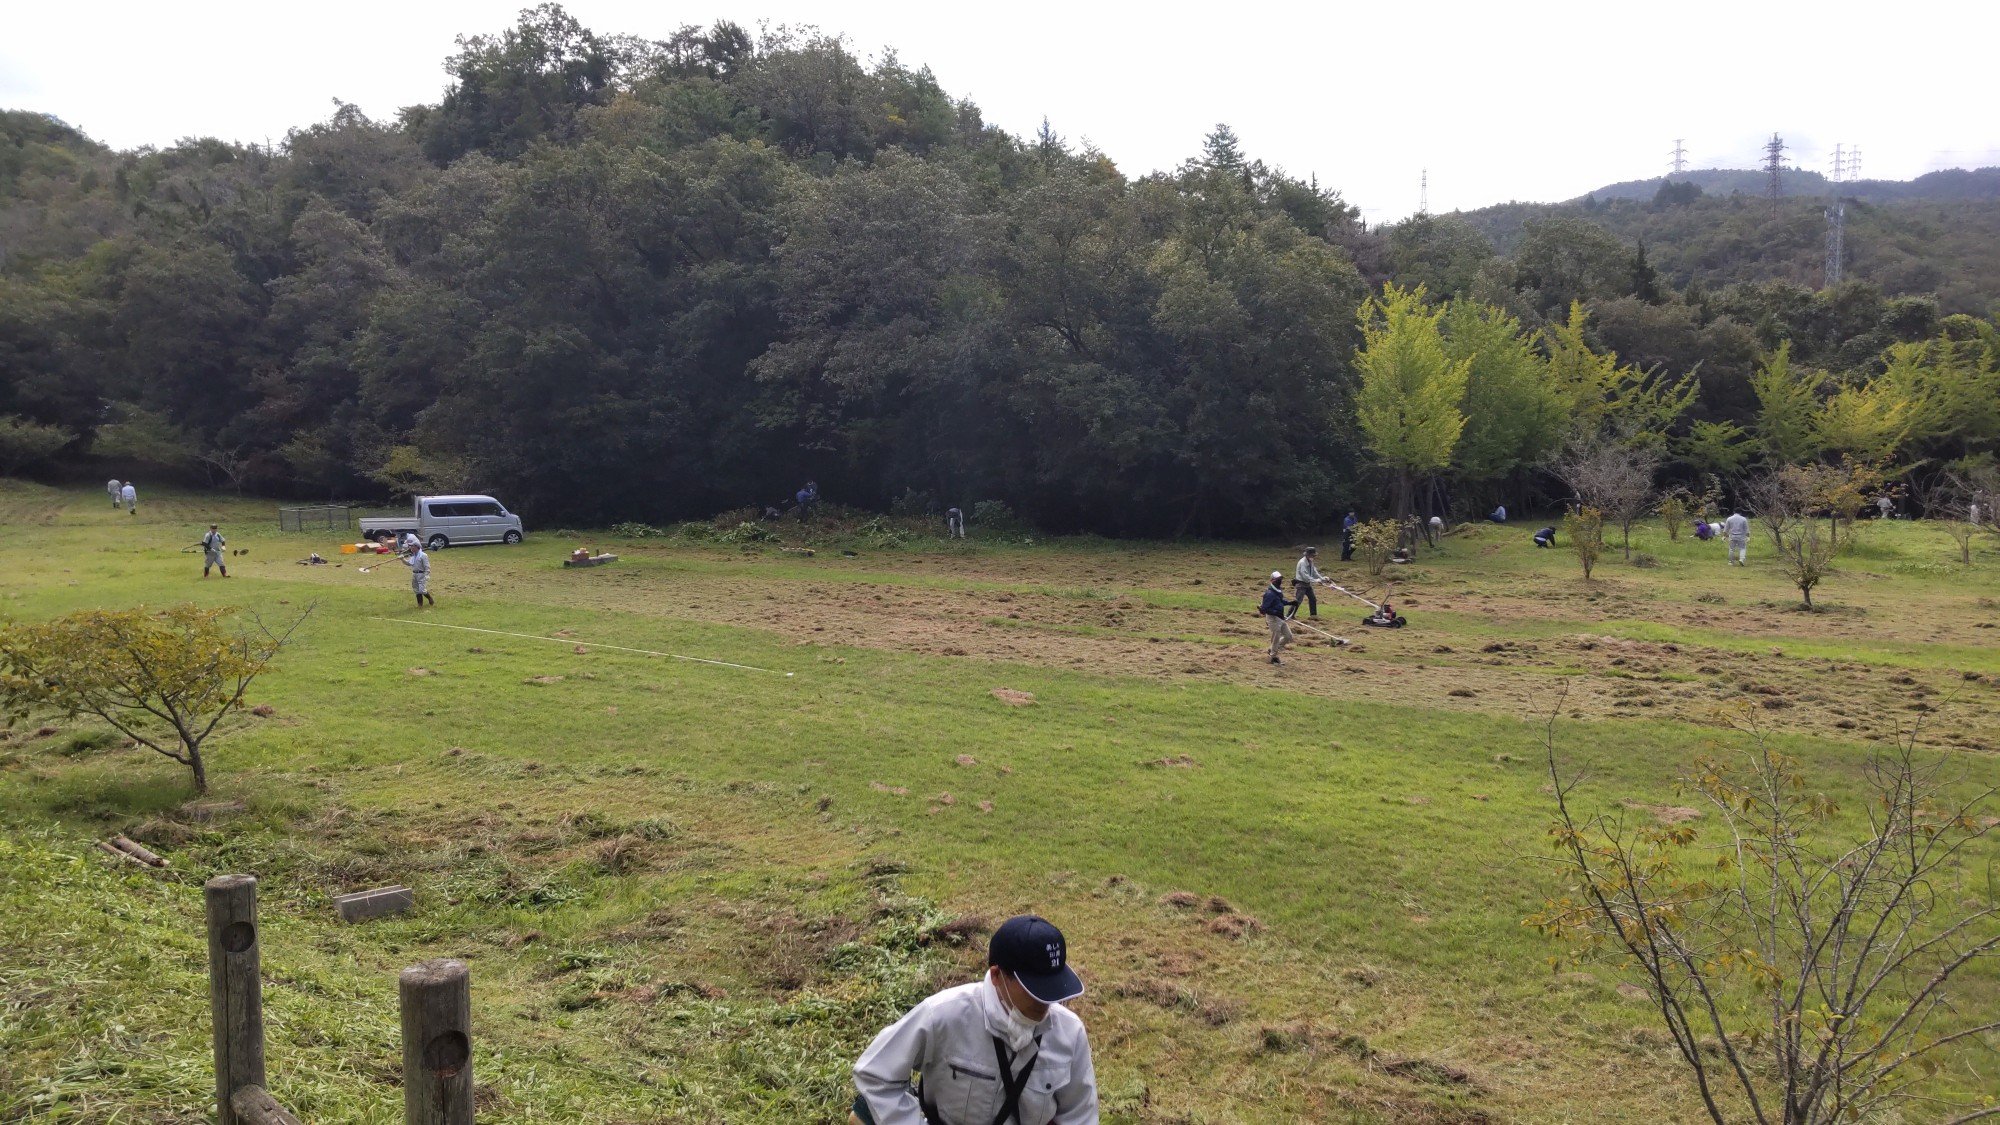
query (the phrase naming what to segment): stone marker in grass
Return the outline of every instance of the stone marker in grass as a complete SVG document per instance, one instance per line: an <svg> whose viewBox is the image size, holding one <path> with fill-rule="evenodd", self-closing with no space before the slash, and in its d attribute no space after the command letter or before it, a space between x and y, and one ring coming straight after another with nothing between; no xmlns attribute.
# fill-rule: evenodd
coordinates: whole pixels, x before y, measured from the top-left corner
<svg viewBox="0 0 2000 1125"><path fill-rule="evenodd" d="M398 885L374 889L335 897L334 904L344 922L355 923L410 910L414 904L414 894L410 888Z"/></svg>

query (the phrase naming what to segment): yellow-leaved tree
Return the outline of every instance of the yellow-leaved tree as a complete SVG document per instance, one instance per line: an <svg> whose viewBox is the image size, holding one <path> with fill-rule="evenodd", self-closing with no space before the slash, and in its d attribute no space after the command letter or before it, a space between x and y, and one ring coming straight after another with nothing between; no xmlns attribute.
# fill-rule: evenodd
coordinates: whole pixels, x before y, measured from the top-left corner
<svg viewBox="0 0 2000 1125"><path fill-rule="evenodd" d="M11 720L37 713L94 717L137 742L190 768L197 792L208 790L203 748L225 717L243 707L245 692L313 611L310 606L283 628L274 631L253 615L245 627L225 628L222 621L237 611L186 604L155 611L144 608L82 611L41 623L10 625L0 636L0 703Z"/></svg>
<svg viewBox="0 0 2000 1125"><path fill-rule="evenodd" d="M1439 326L1444 312L1427 304L1422 286L1410 291L1390 284L1363 304L1360 314L1363 343L1355 358L1361 382L1355 396L1358 420L1368 447L1394 475L1393 510L1399 526L1409 516L1416 480L1447 468L1467 419L1458 407L1467 390L1470 359L1452 360Z"/></svg>

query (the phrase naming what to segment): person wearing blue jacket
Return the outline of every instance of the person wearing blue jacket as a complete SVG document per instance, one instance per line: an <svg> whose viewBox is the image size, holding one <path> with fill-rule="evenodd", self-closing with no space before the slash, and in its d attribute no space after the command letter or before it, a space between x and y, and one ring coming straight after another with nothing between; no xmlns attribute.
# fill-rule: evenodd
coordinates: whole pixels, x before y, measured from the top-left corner
<svg viewBox="0 0 2000 1125"><path fill-rule="evenodd" d="M1275 665L1281 663L1280 652L1294 640L1286 616L1287 608L1296 606L1297 602L1289 602L1285 599L1282 586L1283 578L1282 572L1273 571L1263 594L1259 612L1267 618L1270 630L1269 662Z"/></svg>

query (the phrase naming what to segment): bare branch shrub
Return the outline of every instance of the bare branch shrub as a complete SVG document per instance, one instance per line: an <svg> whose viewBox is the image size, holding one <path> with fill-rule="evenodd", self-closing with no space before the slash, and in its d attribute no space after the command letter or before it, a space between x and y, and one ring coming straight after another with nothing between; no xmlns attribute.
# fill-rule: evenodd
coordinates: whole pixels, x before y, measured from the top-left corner
<svg viewBox="0 0 2000 1125"><path fill-rule="evenodd" d="M1815 790L1800 761L1774 750L1754 730L1750 749L1730 759L1699 759L1681 787L1704 800L1718 827L1705 835L1694 820L1632 824L1628 813L1588 815L1557 757L1551 719L1548 762L1557 808L1550 835L1570 889L1526 921L1576 951L1638 973L1711 1119L1809 1125L1846 1121L1969 1121L2000 1115L1993 1101L1993 1035L2000 1030L2000 1009L1971 999L1991 992L1978 981L2000 951L2000 906L1982 880L1994 840L1994 786L1967 787L1948 771L1949 757L1920 758L1911 738L1872 755L1863 773L1867 799L1848 811ZM1986 1094L1953 1096L1968 1087Z"/></svg>

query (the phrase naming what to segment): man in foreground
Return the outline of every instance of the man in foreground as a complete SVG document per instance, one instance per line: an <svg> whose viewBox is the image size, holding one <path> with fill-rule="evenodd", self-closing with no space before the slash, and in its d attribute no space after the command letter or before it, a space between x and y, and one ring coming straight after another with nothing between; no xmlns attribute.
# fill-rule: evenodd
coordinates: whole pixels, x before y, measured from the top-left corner
<svg viewBox="0 0 2000 1125"><path fill-rule="evenodd" d="M219 531L219 525L212 524L201 542L204 554L203 579L208 578L211 568L219 569L223 579L228 577L226 565L224 561L224 550L226 540Z"/></svg>
<svg viewBox="0 0 2000 1125"><path fill-rule="evenodd" d="M412 575L412 588L419 608L423 608L427 602L434 607L435 599L427 592L431 569L429 556L420 543L413 551L401 557L401 561L410 568Z"/></svg>
<svg viewBox="0 0 2000 1125"><path fill-rule="evenodd" d="M1026 914L1009 919L992 934L985 977L930 996L877 1036L854 1066L857 1093L849 1120L858 1125L1091 1125L1099 1121L1098 1100L1088 1040L1082 1021L1062 1003L1083 994L1082 983L1066 962L1066 945L1059 929L1041 917Z"/></svg>

